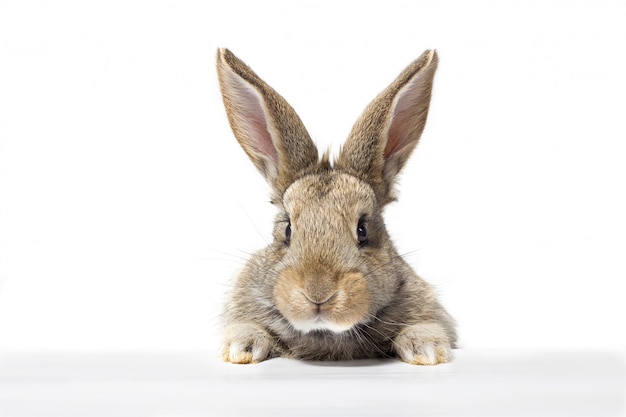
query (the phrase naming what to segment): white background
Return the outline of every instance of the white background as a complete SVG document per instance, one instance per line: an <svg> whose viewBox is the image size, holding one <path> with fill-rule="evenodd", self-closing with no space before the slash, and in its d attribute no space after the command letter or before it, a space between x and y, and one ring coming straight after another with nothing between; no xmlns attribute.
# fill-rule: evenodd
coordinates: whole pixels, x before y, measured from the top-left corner
<svg viewBox="0 0 626 417"><path fill-rule="evenodd" d="M264 246L274 213L266 195L267 187L232 137L223 110L214 68L216 47L227 46L250 65L295 107L320 147L336 149L365 105L423 50L437 47L440 57L429 121L421 142L402 177L399 202L387 208L388 229L419 274L437 287L445 305L459 322L462 347L623 348L626 344L623 319L626 242L626 130L625 125L626 7L623 1L386 1L318 1L248 1L210 2L171 1L43 2L0 1L0 349L156 349L217 349L218 314L230 281L249 252Z"/></svg>

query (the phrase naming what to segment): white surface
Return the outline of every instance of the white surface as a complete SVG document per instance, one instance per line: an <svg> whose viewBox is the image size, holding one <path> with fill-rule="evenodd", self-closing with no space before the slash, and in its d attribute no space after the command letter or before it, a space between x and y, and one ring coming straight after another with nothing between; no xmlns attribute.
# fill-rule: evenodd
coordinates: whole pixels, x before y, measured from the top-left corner
<svg viewBox="0 0 626 417"><path fill-rule="evenodd" d="M154 353L79 353L5 354L0 356L0 413L3 417L86 416L230 416L248 415L261 416L415 416L623 416L625 411L626 373L623 353L612 351L562 351L458 350L455 363L431 367L418 367L391 360L330 363L310 363L276 359L256 365L235 365L223 363L202 352Z"/></svg>
<svg viewBox="0 0 626 417"><path fill-rule="evenodd" d="M4 0L0 2L0 349L216 349L215 324L229 280L247 255L268 240L273 215L264 184L230 133L217 86L214 59L217 46L230 47L290 101L321 146L339 146L363 107L424 49L437 48L440 58L431 111L424 135L401 180L399 202L387 208L387 225L400 250L423 277L437 287L445 305L459 322L463 347L542 347L617 348L626 346L624 296L626 237L626 126L624 122L626 89L626 2L614 0L432 1L161 1L45 2Z"/></svg>

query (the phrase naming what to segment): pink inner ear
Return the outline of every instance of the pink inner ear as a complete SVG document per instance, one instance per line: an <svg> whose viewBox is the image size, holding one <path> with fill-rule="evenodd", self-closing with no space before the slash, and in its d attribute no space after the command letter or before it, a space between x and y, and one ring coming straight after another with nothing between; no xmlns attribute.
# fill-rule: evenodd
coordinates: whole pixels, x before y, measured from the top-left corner
<svg viewBox="0 0 626 417"><path fill-rule="evenodd" d="M420 111L423 111L424 106L423 99L423 83L419 76L412 81L398 94L392 115L391 123L389 128L387 141L384 152L384 159L387 160L406 147L419 139L420 131L420 125L424 126L420 116Z"/></svg>
<svg viewBox="0 0 626 417"><path fill-rule="evenodd" d="M270 159L273 165L277 165L278 159L278 154L269 131L265 112L258 94L252 88L242 81L237 83L235 88L237 113L236 117L239 119L239 125L246 133L247 145L254 151L264 157Z"/></svg>

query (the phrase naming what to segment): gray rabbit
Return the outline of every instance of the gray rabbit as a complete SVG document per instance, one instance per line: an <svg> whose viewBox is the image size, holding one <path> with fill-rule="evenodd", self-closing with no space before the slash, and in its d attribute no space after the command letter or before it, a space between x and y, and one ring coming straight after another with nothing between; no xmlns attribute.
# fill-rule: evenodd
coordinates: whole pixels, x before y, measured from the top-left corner
<svg viewBox="0 0 626 417"><path fill-rule="evenodd" d="M434 50L426 51L403 71L393 83L374 99L357 121L337 158L331 163L328 152L321 157L300 119L291 106L247 66L227 49L219 49L217 57L218 76L228 119L235 136L245 152L272 187L271 200L278 210L271 244L253 255L239 275L224 311L223 360L235 363L254 363L278 356L308 360L338 360L395 357L412 364L431 365L450 361L457 339L454 321L439 303L431 286L417 276L397 252L386 230L382 214L385 205L395 200L394 185L397 176L417 144L426 123L433 81L439 58Z"/></svg>

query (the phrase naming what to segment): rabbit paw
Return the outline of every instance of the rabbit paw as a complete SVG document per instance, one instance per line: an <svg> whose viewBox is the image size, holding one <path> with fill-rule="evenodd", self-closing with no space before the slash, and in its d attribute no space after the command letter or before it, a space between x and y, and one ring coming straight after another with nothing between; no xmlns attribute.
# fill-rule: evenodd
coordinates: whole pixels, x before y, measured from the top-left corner
<svg viewBox="0 0 626 417"><path fill-rule="evenodd" d="M437 323L424 323L410 326L401 331L394 340L394 348L396 353L402 361L416 365L434 365L448 362L452 360L452 352L448 338L442 326Z"/></svg>
<svg viewBox="0 0 626 417"><path fill-rule="evenodd" d="M273 344L273 340L270 334L258 326L250 324L229 325L225 330L221 356L224 361L239 364L257 363L268 358L272 349Z"/></svg>

